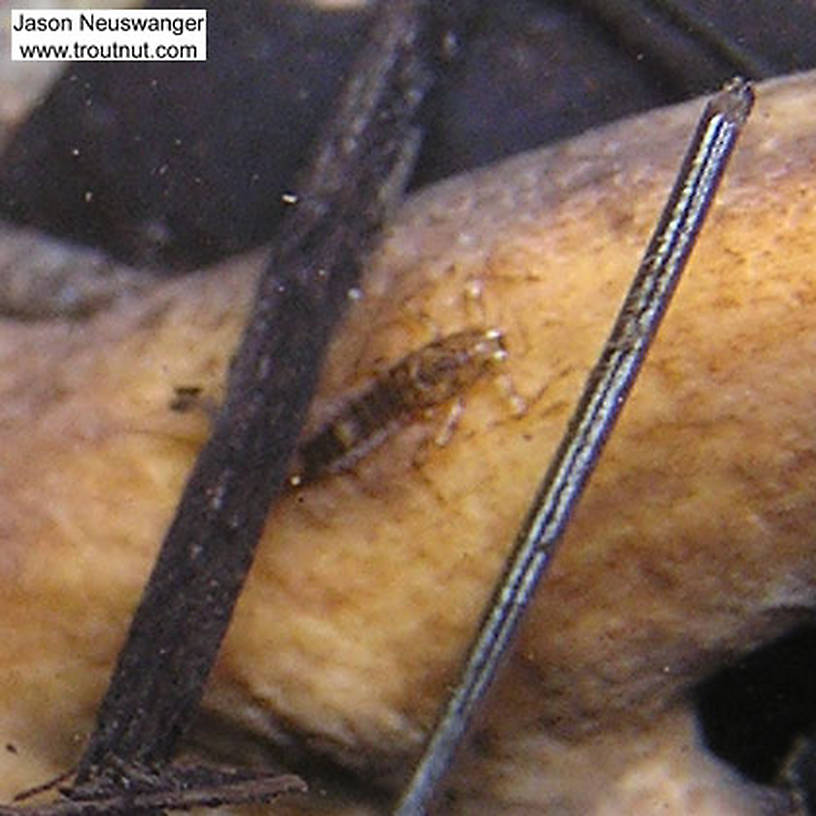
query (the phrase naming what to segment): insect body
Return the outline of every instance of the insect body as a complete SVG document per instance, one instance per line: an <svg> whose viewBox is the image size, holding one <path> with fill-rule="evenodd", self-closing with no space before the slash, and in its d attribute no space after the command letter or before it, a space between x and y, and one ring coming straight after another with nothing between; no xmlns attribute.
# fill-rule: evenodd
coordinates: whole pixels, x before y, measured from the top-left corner
<svg viewBox="0 0 816 816"><path fill-rule="evenodd" d="M346 469L372 450L408 421L453 398L472 385L496 363L504 360L507 354L501 332L495 329L467 329L436 340L407 355L376 379L372 385L351 401L319 431L300 446L294 475L289 479L293 485L300 485L314 480L322 475Z"/></svg>

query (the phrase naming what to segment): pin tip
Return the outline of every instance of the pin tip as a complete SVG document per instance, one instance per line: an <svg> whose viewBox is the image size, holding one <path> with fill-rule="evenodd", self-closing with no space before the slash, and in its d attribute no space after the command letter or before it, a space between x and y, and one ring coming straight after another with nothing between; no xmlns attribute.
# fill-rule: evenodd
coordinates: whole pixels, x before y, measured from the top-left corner
<svg viewBox="0 0 816 816"><path fill-rule="evenodd" d="M753 106L755 98L751 82L738 76L729 80L722 89L711 101L711 105L714 111L725 116L736 125L741 126L747 118Z"/></svg>

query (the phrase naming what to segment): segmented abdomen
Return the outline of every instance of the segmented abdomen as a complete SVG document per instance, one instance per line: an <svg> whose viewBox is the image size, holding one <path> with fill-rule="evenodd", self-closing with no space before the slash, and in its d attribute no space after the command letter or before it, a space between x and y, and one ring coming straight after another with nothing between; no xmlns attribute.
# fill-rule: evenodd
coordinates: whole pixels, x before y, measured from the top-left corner
<svg viewBox="0 0 816 816"><path fill-rule="evenodd" d="M377 378L368 388L348 402L339 413L299 447L292 483L303 484L314 480L324 474L347 469L403 426L420 417L422 413L450 400L472 385L493 365L506 357L502 334L498 330L468 329L436 340L407 355Z"/></svg>

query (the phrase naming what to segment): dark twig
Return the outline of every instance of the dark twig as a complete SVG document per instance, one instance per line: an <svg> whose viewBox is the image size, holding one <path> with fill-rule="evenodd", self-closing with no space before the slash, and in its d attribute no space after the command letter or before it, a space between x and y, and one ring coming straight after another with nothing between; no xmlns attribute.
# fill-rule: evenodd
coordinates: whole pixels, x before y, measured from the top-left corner
<svg viewBox="0 0 816 816"><path fill-rule="evenodd" d="M397 816L420 816L424 814L464 735L476 707L490 685L570 517L635 380L702 225L734 145L754 100L751 89L743 80L734 80L707 105L656 229L601 355L589 376L582 395L508 559L506 570L494 593L459 680L396 812Z"/></svg>
<svg viewBox="0 0 816 816"><path fill-rule="evenodd" d="M136 768L119 768L120 777L114 780L102 779L94 782L92 790L70 789L61 791L66 798L48 804L19 807L0 807L0 816L95 816L103 814L127 816L152 813L166 809L187 810L197 807L209 807L266 802L288 793L303 793L306 789L305 783L297 776L248 771L224 770L202 767L168 767L156 774Z"/></svg>
<svg viewBox="0 0 816 816"><path fill-rule="evenodd" d="M413 118L430 82L429 58L430 4L427 0L386 0L376 12L369 38L339 104L338 110L320 142L258 287L252 315L229 372L227 396L212 435L197 460L135 616L98 715L97 727L80 762L74 791L86 789L113 767L161 767L169 760L198 703L250 565L273 497L278 493L312 393L324 349L350 288L358 282L361 258L388 211L400 195L419 140Z"/></svg>
<svg viewBox="0 0 816 816"><path fill-rule="evenodd" d="M727 26L714 27L699 5L685 0L578 0L579 5L605 23L632 52L644 55L662 70L663 74L686 92L699 92L718 85L724 77L738 73L757 81L780 72L780 66L759 50L751 48L744 37L735 35Z"/></svg>

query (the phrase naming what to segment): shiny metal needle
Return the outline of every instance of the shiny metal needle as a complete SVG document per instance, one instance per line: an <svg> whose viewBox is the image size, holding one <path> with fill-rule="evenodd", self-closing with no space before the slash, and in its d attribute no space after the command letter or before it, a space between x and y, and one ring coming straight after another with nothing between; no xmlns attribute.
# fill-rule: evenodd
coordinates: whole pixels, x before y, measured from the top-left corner
<svg viewBox="0 0 816 816"><path fill-rule="evenodd" d="M419 816L425 813L465 733L476 706L489 687L539 581L627 397L694 244L739 133L753 105L753 93L748 82L735 78L707 104L651 241L599 359L588 378L582 396L520 532L467 659L460 680L444 710L412 778L394 812L398 816Z"/></svg>

